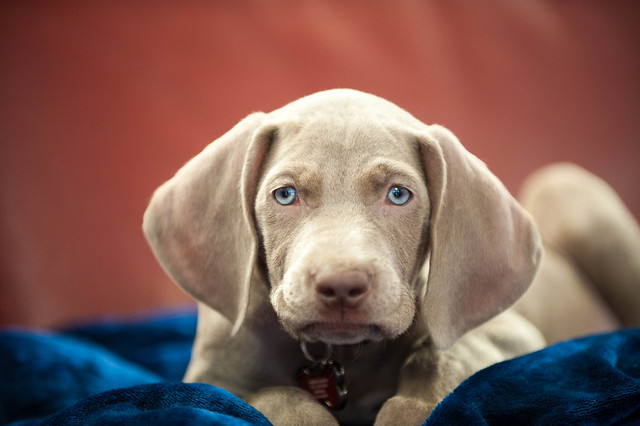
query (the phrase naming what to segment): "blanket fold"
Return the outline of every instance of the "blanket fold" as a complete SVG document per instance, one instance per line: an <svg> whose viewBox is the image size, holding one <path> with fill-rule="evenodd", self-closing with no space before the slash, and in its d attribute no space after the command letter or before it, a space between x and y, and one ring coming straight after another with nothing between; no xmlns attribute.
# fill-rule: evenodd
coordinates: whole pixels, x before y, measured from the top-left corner
<svg viewBox="0 0 640 426"><path fill-rule="evenodd" d="M80 426L91 425L170 425L228 425L235 426L258 425L270 425L269 421L256 410L237 397L219 388L205 384L172 382L174 383L157 383L117 389L101 393L85 399L44 419L15 423L22 426L49 425L76 425Z"/></svg>
<svg viewBox="0 0 640 426"><path fill-rule="evenodd" d="M0 334L0 424L27 418L41 417L52 413L91 395L111 389L162 381L161 377L139 365L130 362L104 348L89 342L63 335L36 331L22 331L14 330Z"/></svg>
<svg viewBox="0 0 640 426"><path fill-rule="evenodd" d="M426 422L427 426L442 424L489 424L493 425L530 424L595 424L599 425L616 424L640 424L640 329L634 329L576 339L554 345L537 352L494 365L471 376L441 402Z"/></svg>

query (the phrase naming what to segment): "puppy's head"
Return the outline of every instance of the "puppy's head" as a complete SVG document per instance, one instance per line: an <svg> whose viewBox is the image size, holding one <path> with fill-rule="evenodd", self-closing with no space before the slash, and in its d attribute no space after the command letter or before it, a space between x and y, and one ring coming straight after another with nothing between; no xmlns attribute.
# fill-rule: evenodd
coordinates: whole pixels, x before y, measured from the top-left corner
<svg viewBox="0 0 640 426"><path fill-rule="evenodd" d="M363 105L348 103L318 111L313 108L298 110L291 123L280 127L271 137L271 146L263 165L255 203L256 221L264 252L271 288L271 301L285 329L298 338L340 344L395 337L406 330L413 321L418 294L417 277L425 257L425 241L429 212L429 202L418 141L399 129L389 128L376 110Z"/></svg>
<svg viewBox="0 0 640 426"><path fill-rule="evenodd" d="M436 345L446 348L463 333L511 305L526 289L535 274L540 255L540 241L529 217L492 174L443 127L425 125L395 105L374 96L350 90L333 90L305 97L269 114L253 114L203 151L157 191L145 215L144 231L161 263L175 281L202 302L221 312L239 327L245 314L251 284L269 286L271 303L284 328L296 339L340 344L395 338L407 330L420 312ZM427 283L419 277L428 269Z"/></svg>

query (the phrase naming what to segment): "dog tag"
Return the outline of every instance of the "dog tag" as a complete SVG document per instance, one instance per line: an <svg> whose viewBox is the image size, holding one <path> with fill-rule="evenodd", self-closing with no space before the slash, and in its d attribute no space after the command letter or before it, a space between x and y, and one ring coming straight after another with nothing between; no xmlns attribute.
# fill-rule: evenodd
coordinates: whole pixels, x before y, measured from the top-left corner
<svg viewBox="0 0 640 426"><path fill-rule="evenodd" d="M315 363L309 367L303 369L298 373L297 378L299 386L309 392L317 399L328 407L334 410L339 410L343 408L346 402L347 396L347 391L344 382L344 370L339 364L332 360Z"/></svg>

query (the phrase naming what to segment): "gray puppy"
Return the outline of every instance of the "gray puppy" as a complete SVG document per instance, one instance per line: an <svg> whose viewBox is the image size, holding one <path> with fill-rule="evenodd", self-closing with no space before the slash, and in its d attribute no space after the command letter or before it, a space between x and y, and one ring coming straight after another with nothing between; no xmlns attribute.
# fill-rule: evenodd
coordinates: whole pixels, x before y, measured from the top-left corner
<svg viewBox="0 0 640 426"><path fill-rule="evenodd" d="M540 236L532 218L481 161L467 151L452 133L440 126L424 124L394 104L373 95L342 89L316 93L272 112L251 114L196 156L156 191L144 218L144 231L156 256L169 275L199 302L198 331L185 381L210 383L224 388L247 400L276 424L421 424L442 398L473 372L499 361L544 347L543 334L553 336L553 327L537 317L550 295L544 289L520 302L520 311L529 314L541 331L509 307L527 290L540 266L543 252ZM561 335L616 327L615 316L609 312L594 292L585 295L579 282L580 296L596 318L588 327L567 324ZM548 268L542 263L545 278L570 264L570 260L555 258ZM556 193L540 176L530 193ZM348 383L348 401L342 410L330 411L327 406L343 405L344 383ZM635 256L640 259L640 240L637 236Z"/></svg>

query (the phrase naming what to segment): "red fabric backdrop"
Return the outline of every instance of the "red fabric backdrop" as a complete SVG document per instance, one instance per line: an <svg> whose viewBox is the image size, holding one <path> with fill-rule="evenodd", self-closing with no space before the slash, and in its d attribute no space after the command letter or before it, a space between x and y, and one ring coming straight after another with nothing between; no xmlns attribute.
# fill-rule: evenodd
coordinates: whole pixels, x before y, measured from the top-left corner
<svg viewBox="0 0 640 426"><path fill-rule="evenodd" d="M152 191L187 160L249 112L276 108L298 97L326 88L350 87L378 94L403 106L425 122L446 124L515 192L528 172L550 162L570 159L601 175L618 190L636 216L640 216L640 143L640 1L624 1L418 1L147 1L15 1L0 2L0 280L0 323L53 326L105 313L128 313L190 300L161 272L140 232L142 214Z"/></svg>

